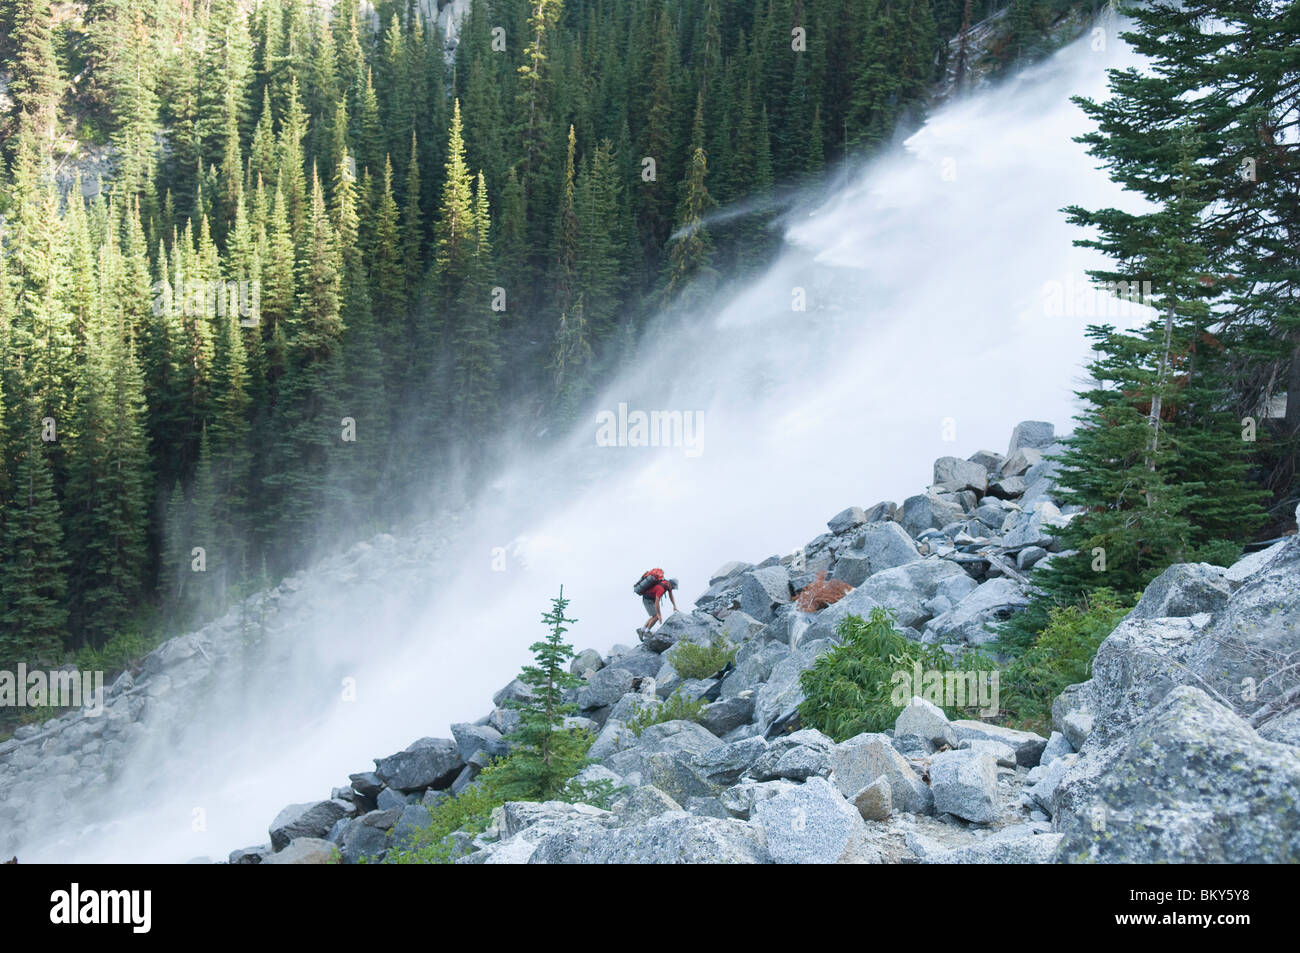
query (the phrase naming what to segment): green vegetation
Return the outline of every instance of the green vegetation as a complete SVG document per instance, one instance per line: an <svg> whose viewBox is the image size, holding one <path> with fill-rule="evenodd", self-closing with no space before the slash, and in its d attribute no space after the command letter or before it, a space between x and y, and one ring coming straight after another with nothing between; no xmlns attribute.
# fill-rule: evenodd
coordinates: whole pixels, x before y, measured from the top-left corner
<svg viewBox="0 0 1300 953"><path fill-rule="evenodd" d="M734 661L737 647L729 643L722 634L718 634L706 645L684 641L678 642L668 655L668 659L674 670L684 679L704 679L715 675L727 665Z"/></svg>
<svg viewBox="0 0 1300 953"><path fill-rule="evenodd" d="M509 735L512 751L483 769L471 784L458 795L449 797L430 808L430 822L405 846L391 849L385 856L386 863L449 863L464 852L450 835L458 830L472 836L485 830L494 809L509 801L536 801L557 800L606 807L617 792L609 781L578 783L573 777L591 762L585 757L593 739L587 730L564 727L564 719L576 709L561 702L565 690L581 684L581 680L568 672L567 664L574 656L573 647L561 638L572 621L564 615L569 603L561 589L550 610L541 617L549 632L544 640L531 644L535 664L523 667L519 679L532 690L529 700L509 703L521 714L519 726Z"/></svg>
<svg viewBox="0 0 1300 953"><path fill-rule="evenodd" d="M691 700L682 696L679 688L659 705L639 710L627 723L627 727L638 739L647 728L654 725L676 720L684 720L698 722L701 713L708 703L702 699Z"/></svg>
<svg viewBox="0 0 1300 953"><path fill-rule="evenodd" d="M255 580L273 583L319 553L399 523L410 488L429 486L449 458L477 469L510 407L563 424L634 344L649 314L663 307L685 307L721 275L743 277L775 248L776 185L818 177L827 163L887 141L899 123L914 123L964 16L987 17L998 1L684 0L670 4L607 0L475 0L449 64L442 32L406 0L355 1L91 0L70 14L46 0L0 2L0 63L12 101L0 119L0 519L0 664L59 664L85 648L102 651L149 607L171 631L222 612ZM100 182L69 183L81 137L110 145L111 172ZM1028 3L1025 29L1046 26L1060 0ZM749 210L717 218L713 207Z"/></svg>
<svg viewBox="0 0 1300 953"><path fill-rule="evenodd" d="M1033 646L1003 669L1000 687L1000 705L1005 722L1011 726L1048 735L1051 730L1051 707L1053 700L1068 686L1091 678L1091 666L1098 647L1134 604L1104 588L1089 594L1086 606L1068 606L1052 607L1047 621Z"/></svg>
<svg viewBox="0 0 1300 953"><path fill-rule="evenodd" d="M1032 651L1062 618L1055 610L1072 608L1080 619L1092 617L1103 589L1130 599L1169 565L1182 561L1232 562L1249 540L1286 532L1300 490L1300 311L1294 291L1300 264L1295 197L1300 191L1300 169L1286 157L1280 132L1293 107L1300 6L1193 3L1134 6L1125 39L1151 61L1147 70L1113 70L1106 100L1077 100L1097 128L1080 138L1121 186L1147 199L1143 212L1069 207L1068 218L1094 235L1075 243L1104 252L1111 264L1089 274L1130 301L1141 297L1158 316L1126 333L1104 324L1088 329L1097 356L1089 366L1093 383L1079 394L1085 407L1060 459L1064 499L1084 511L1056 534L1072 556L1057 558L1030 577L1039 592L1029 608L1001 627L1001 647L1018 654ZM1285 394L1285 415L1268 416L1264 408ZM1250 95L1243 98L1238 77L1250 77Z"/></svg>
<svg viewBox="0 0 1300 953"><path fill-rule="evenodd" d="M798 709L803 726L818 729L839 743L863 732L876 732L891 728L913 691L896 692L900 673L907 676L909 686L917 665L924 672L993 671L997 666L978 653L968 653L957 663L939 648L911 641L897 631L891 611L876 607L866 620L853 614L842 621L836 630L841 643L818 658L813 667L800 675L800 686L806 697ZM941 705L950 718L977 717L975 704L961 710Z"/></svg>
<svg viewBox="0 0 1300 953"><path fill-rule="evenodd" d="M523 669L519 678L532 692L528 701L506 703L520 712L520 724L510 735L516 746L511 755L500 767L496 776L496 786L506 800L547 800L558 796L572 777L588 763L585 756L593 738L584 729L564 727L565 717L577 713L577 705L562 703L563 692L580 686L583 680L569 672L568 665L574 655L573 647L562 640L568 623L576 621L563 616L570 600L564 598L562 586L559 595L552 600L552 608L541 619L549 629L548 638L530 645L536 663Z"/></svg>

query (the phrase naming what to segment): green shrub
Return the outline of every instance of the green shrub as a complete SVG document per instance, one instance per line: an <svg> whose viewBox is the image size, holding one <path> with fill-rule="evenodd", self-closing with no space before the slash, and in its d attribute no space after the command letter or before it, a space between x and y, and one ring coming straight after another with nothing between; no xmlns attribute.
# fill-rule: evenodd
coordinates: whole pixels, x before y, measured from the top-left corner
<svg viewBox="0 0 1300 953"><path fill-rule="evenodd" d="M606 808L619 791L609 781L577 782L573 777L590 762L585 757L594 737L585 729L563 727L564 718L577 707L562 702L563 692L581 683L565 667L573 655L573 647L561 638L571 620L564 615L569 602L561 591L542 620L549 630L546 638L530 646L535 664L523 668L520 678L533 692L529 701L509 703L521 713L520 725L510 734L515 750L486 767L469 787L429 809L430 821L403 846L391 848L385 855L385 864L451 863L463 853L451 835L459 831L472 836L484 832L494 809L508 801L540 801L554 799Z"/></svg>
<svg viewBox="0 0 1300 953"><path fill-rule="evenodd" d="M417 829L404 846L389 848L384 858L385 864L450 864L464 853L450 835L459 832L474 836L485 831L495 809L511 800L532 800L509 795L517 770L513 754L496 760L481 772L475 782L460 793L429 808L430 821L425 827ZM572 803L583 803L607 810L613 799L626 789L614 786L612 781L581 782L571 779L555 795L554 799Z"/></svg>
<svg viewBox="0 0 1300 953"><path fill-rule="evenodd" d="M155 647L155 643L136 630L121 631L112 637L102 648L96 649L88 645L78 651L75 662L80 671L104 671L107 678L126 669L149 653Z"/></svg>
<svg viewBox="0 0 1300 953"><path fill-rule="evenodd" d="M1134 600L1104 588L1092 592L1083 606L1053 606L1048 611L1048 621L1032 647L1005 668L1002 683L1002 706L1009 724L1044 734L1051 733L1051 702L1067 686L1087 680L1091 675L1091 666L1098 647L1133 605Z"/></svg>
<svg viewBox="0 0 1300 953"><path fill-rule="evenodd" d="M704 679L714 675L734 660L737 649L720 634L715 636L707 646L686 641L677 643L668 657L673 669L684 679Z"/></svg>
<svg viewBox="0 0 1300 953"><path fill-rule="evenodd" d="M910 677L918 663L923 671L940 673L997 669L990 659L977 653L969 653L956 663L938 647L913 642L896 631L892 613L877 606L865 620L857 615L847 617L836 629L842 643L821 656L799 678L806 699L798 708L802 725L818 729L839 743L862 732L877 732L892 727L906 700L899 697L900 672ZM949 717L966 717L976 714L974 704L963 709L944 707ZM901 693L910 699L911 690Z"/></svg>
<svg viewBox="0 0 1300 953"><path fill-rule="evenodd" d="M485 831L494 809L509 800L501 792L495 779L502 762L498 761L483 770L474 784L466 788L458 795L446 799L429 808L430 820L427 826L416 830L404 847L389 849L384 858L385 864L449 864L462 854L451 837L454 832L461 831L473 836Z"/></svg>
<svg viewBox="0 0 1300 953"><path fill-rule="evenodd" d="M675 720L685 720L698 722L701 713L708 703L704 699L691 700L683 697L678 688L661 705L640 710L626 724L636 737L640 737L644 730L653 725Z"/></svg>

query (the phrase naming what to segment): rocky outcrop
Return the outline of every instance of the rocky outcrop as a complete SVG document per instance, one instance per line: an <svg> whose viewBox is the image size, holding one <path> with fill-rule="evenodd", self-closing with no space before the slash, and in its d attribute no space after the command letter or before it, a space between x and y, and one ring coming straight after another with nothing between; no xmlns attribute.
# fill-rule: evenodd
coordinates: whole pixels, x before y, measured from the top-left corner
<svg viewBox="0 0 1300 953"><path fill-rule="evenodd" d="M1029 422L1018 427L1006 452L940 460L921 506L934 517L941 503L960 519L908 533L907 506L848 507L795 556L729 563L716 572L693 610L678 612L641 646L579 651L571 668L584 682L566 697L595 738L579 781L609 783L615 795L600 804L506 803L482 833L456 832L446 844L462 863L1036 863L1052 861L1280 861L1300 858L1296 744L1300 739L1300 586L1300 539L1291 539L1225 568L1202 564L1171 567L1100 646L1089 679L1055 699L1051 739L982 720L950 720L932 700L916 696L901 705L893 729L837 741L800 724L801 675L837 644L839 622L882 605L894 612L906 635L959 655L988 641L989 627L1018 609L1028 596L1018 557L1053 543L1042 527L1073 515L1054 498L1051 425ZM515 680L502 687L481 719L451 726L451 738L423 738L354 774L326 800L288 806L269 824L268 843L234 851L230 863L372 862L409 843L429 821L429 808L475 784L478 771L510 748L527 687ZM77 764L34 757L35 752L124 743L142 709L201 672L219 643L194 634L159 647L139 672L114 684L103 729L74 714L0 744L0 821L17 817L40 780ZM672 647L722 637L736 648L733 664L705 679L681 680L671 665ZM698 721L673 720L632 731L633 720L657 712L671 692L706 701ZM804 612L795 597L823 571L855 587L827 608ZM1028 509L1018 502L1031 486L1041 497Z"/></svg>

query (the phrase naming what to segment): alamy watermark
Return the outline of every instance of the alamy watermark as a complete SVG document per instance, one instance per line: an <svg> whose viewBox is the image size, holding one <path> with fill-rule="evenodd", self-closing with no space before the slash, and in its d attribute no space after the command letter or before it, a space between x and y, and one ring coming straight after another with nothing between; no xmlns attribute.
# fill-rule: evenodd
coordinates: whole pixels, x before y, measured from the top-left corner
<svg viewBox="0 0 1300 953"><path fill-rule="evenodd" d="M998 670L988 671L975 670L961 671L924 669L919 661L913 663L912 671L898 670L891 674L891 703L898 708L904 708L913 697L919 697L940 707L959 708L976 707L982 717L991 717L999 713L1000 675Z"/></svg>
<svg viewBox="0 0 1300 953"><path fill-rule="evenodd" d="M47 671L37 670L29 671L24 663L20 663L15 672L0 669L0 707L61 707L84 708L87 715L93 718L102 715L104 708L104 671L85 672L64 670Z"/></svg>
<svg viewBox="0 0 1300 953"><path fill-rule="evenodd" d="M163 315L210 318L238 314L241 326L249 327L256 326L260 323L260 280L227 280L185 279L183 275L178 275L175 286L165 281L156 281L151 288L154 296L151 305L154 316Z"/></svg>
<svg viewBox="0 0 1300 953"><path fill-rule="evenodd" d="M1154 308L1152 281L1109 281L1097 283L1067 275L1064 281L1047 281L1042 288L1043 314L1049 317L1086 317L1119 318L1140 316L1139 308Z"/></svg>
<svg viewBox="0 0 1300 953"><path fill-rule="evenodd" d="M704 411L628 410L627 403L618 403L617 411L605 410L596 413L596 444L602 447L655 447L682 448L688 457L698 457L703 451Z"/></svg>

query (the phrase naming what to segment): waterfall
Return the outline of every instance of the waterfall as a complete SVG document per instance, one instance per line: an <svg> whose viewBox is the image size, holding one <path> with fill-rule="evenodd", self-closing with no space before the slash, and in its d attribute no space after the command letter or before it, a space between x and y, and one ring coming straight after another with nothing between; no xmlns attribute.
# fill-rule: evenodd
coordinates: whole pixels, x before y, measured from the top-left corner
<svg viewBox="0 0 1300 953"><path fill-rule="evenodd" d="M578 649L633 642L643 611L630 586L644 569L657 565L682 581L678 604L687 609L719 563L790 553L824 529L824 521L843 507L922 493L935 457L1003 449L1011 427L1022 418L1044 419L1068 430L1087 352L1084 325L1106 318L1107 302L1090 293L1084 271L1101 263L1095 252L1071 246L1081 235L1058 211L1067 204L1134 206L1072 139L1089 128L1070 95L1104 96L1107 68L1137 63L1111 30L1102 49L1088 36L993 88L942 107L907 141L864 166L819 204L788 215L780 254L758 275L724 285L704 309L652 322L633 364L605 385L574 430L516 453L457 522L436 521L304 572L269 614L266 637L251 658L180 698L159 697L106 794L67 793L55 816L32 814L19 835L21 860L182 861L267 841L266 826L286 803L323 799L352 773L426 735L447 736L449 724L486 715L492 693L512 679L543 632L539 617L563 583ZM642 413L660 446L640 446Z"/></svg>

